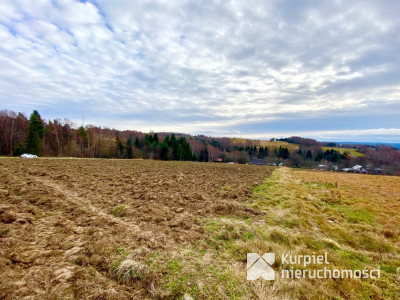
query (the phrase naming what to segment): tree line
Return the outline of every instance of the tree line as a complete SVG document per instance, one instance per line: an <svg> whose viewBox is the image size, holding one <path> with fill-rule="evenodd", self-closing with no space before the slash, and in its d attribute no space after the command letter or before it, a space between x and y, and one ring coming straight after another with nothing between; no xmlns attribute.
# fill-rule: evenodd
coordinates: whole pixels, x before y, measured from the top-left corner
<svg viewBox="0 0 400 300"><path fill-rule="evenodd" d="M291 147L283 146L279 143L271 143L267 145L281 145L267 147L258 140L218 137L210 137L202 135L193 136L189 135L169 132L150 132L146 133L132 130L118 130L90 125L78 126L68 119L44 120L38 111L33 111L29 117L12 111L2 110L0 114L0 155L17 156L23 153L29 153L41 156L48 156L133 159L133 158L211 162L215 161L244 163L252 163L257 160L267 164L277 164L281 163L293 167L314 167L319 164L335 165L339 167L351 167L357 163L369 168L383 168L386 174L395 174L400 175L400 150L389 146L352 145L353 148L363 155L355 157L345 152L333 149L323 150L322 146L333 147L339 147L334 143L321 143L316 140L298 137L293 137L277 140L296 145Z"/></svg>
<svg viewBox="0 0 400 300"><path fill-rule="evenodd" d="M21 113L16 113L12 111L2 110L0 114L0 155L17 156L23 153L29 153L41 156L83 157L100 158L141 158L148 159L198 161L209 162L221 157L225 161L236 161L242 163L250 163L250 158L246 151L235 150L235 146L246 147L255 145L253 140L244 140L239 143L234 143L230 138L213 138L201 135L195 136L184 134L160 132L156 133L152 132L147 133L131 130L118 130L90 125L78 126L68 119L44 120L38 111L33 111L29 117Z"/></svg>

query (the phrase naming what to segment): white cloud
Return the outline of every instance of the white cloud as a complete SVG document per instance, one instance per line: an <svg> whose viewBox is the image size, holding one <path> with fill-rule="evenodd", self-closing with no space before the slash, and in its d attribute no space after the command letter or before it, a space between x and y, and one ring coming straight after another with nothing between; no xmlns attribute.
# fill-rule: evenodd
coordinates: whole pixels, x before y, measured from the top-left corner
<svg viewBox="0 0 400 300"><path fill-rule="evenodd" d="M240 132L238 126L272 119L295 113L310 119L316 114L351 114L351 109L364 109L377 104L399 103L399 40L395 38L399 27L398 17L393 11L398 10L400 5L392 2L320 2L311 4L307 2L223 1L111 1L81 2L69 0L49 1L5 1L0 2L0 67L5 71L0 76L0 101L7 109L38 109L52 117L78 118L82 114L105 125L123 128L129 124L137 129L144 129L154 124L154 128L170 128L171 121L176 131L200 131ZM130 124L126 120L130 114L136 119ZM358 124L348 124L356 129Z"/></svg>
<svg viewBox="0 0 400 300"><path fill-rule="evenodd" d="M377 129L357 130L347 130L325 131L296 131L296 130L288 132L269 132L254 134L242 134L239 132L236 134L229 134L226 136L234 137L238 137L260 139L268 139L274 137L288 137L293 136L310 137L322 140L330 139L336 141L340 140L341 141L373 141L376 139L371 140L371 137L383 137L383 141L388 138L400 136L400 129L396 128L375 128Z"/></svg>

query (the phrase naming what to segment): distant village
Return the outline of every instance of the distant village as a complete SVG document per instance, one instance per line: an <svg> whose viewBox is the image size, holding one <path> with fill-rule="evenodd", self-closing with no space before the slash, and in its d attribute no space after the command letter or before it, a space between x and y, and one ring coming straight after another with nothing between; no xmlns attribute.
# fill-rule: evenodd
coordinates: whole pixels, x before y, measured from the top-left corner
<svg viewBox="0 0 400 300"><path fill-rule="evenodd" d="M361 165L357 164L352 167L344 168L340 168L336 165L324 164L318 164L317 166L312 168L312 170L327 171L345 172L349 173L366 174L372 174L377 175L382 174L382 168L365 168ZM262 159L256 158L252 158L252 164L261 166L265 165L266 166L273 166L282 167L285 165L283 162L275 163L269 163ZM223 163L223 158L214 158L213 163ZM227 162L227 164L239 164L236 162ZM296 166L292 166L290 167L297 168Z"/></svg>

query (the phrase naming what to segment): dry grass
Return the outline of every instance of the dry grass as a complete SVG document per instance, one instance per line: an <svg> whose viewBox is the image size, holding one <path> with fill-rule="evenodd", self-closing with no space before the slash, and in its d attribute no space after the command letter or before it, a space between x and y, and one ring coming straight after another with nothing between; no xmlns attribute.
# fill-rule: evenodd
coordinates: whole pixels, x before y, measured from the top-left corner
<svg viewBox="0 0 400 300"><path fill-rule="evenodd" d="M261 146L271 148L269 149L273 151L276 147L277 150L279 147L284 147L288 148L289 151L293 151L297 150L299 146L296 144L289 143L284 141L275 141L263 140L259 140ZM242 138L233 138L231 139L233 143L233 144L240 145L246 144L246 139Z"/></svg>
<svg viewBox="0 0 400 300"><path fill-rule="evenodd" d="M284 147L288 148L288 150L292 152L297 150L299 146L296 144L294 144L282 141L274 141L260 140L260 142L261 146L270 148L272 151L276 148L277 149L280 147Z"/></svg>
<svg viewBox="0 0 400 300"><path fill-rule="evenodd" d="M255 188L253 208L266 212L265 223L250 222L245 230L252 233L252 238L247 240L242 238L229 240L220 250L228 265L232 260L240 262L245 257L246 253L253 252L259 253L272 252L276 254L277 260L275 267L279 274L286 266L280 260L282 254L322 254L327 251L331 268L346 269L381 269L381 279L349 279L341 280L327 279L321 280L305 279L299 280L278 278L273 284L264 285L261 290L250 287L248 297L267 298L271 295L278 298L297 299L319 299L323 298L344 299L394 299L400 297L399 279L396 271L400 266L400 177L366 176L351 174L304 171L296 171L286 168L277 169L261 186ZM217 231L223 231L224 227L219 226L213 224ZM240 226L235 226L230 230L235 231Z"/></svg>

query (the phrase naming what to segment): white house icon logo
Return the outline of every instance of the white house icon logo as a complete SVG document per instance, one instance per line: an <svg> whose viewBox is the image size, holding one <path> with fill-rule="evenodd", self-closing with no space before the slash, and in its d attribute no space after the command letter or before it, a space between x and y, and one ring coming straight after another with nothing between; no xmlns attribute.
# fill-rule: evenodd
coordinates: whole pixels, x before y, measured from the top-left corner
<svg viewBox="0 0 400 300"><path fill-rule="evenodd" d="M275 271L270 267L275 261L275 253L266 253L261 257L256 253L247 253L247 280L257 280L260 276L266 280L275 280Z"/></svg>

